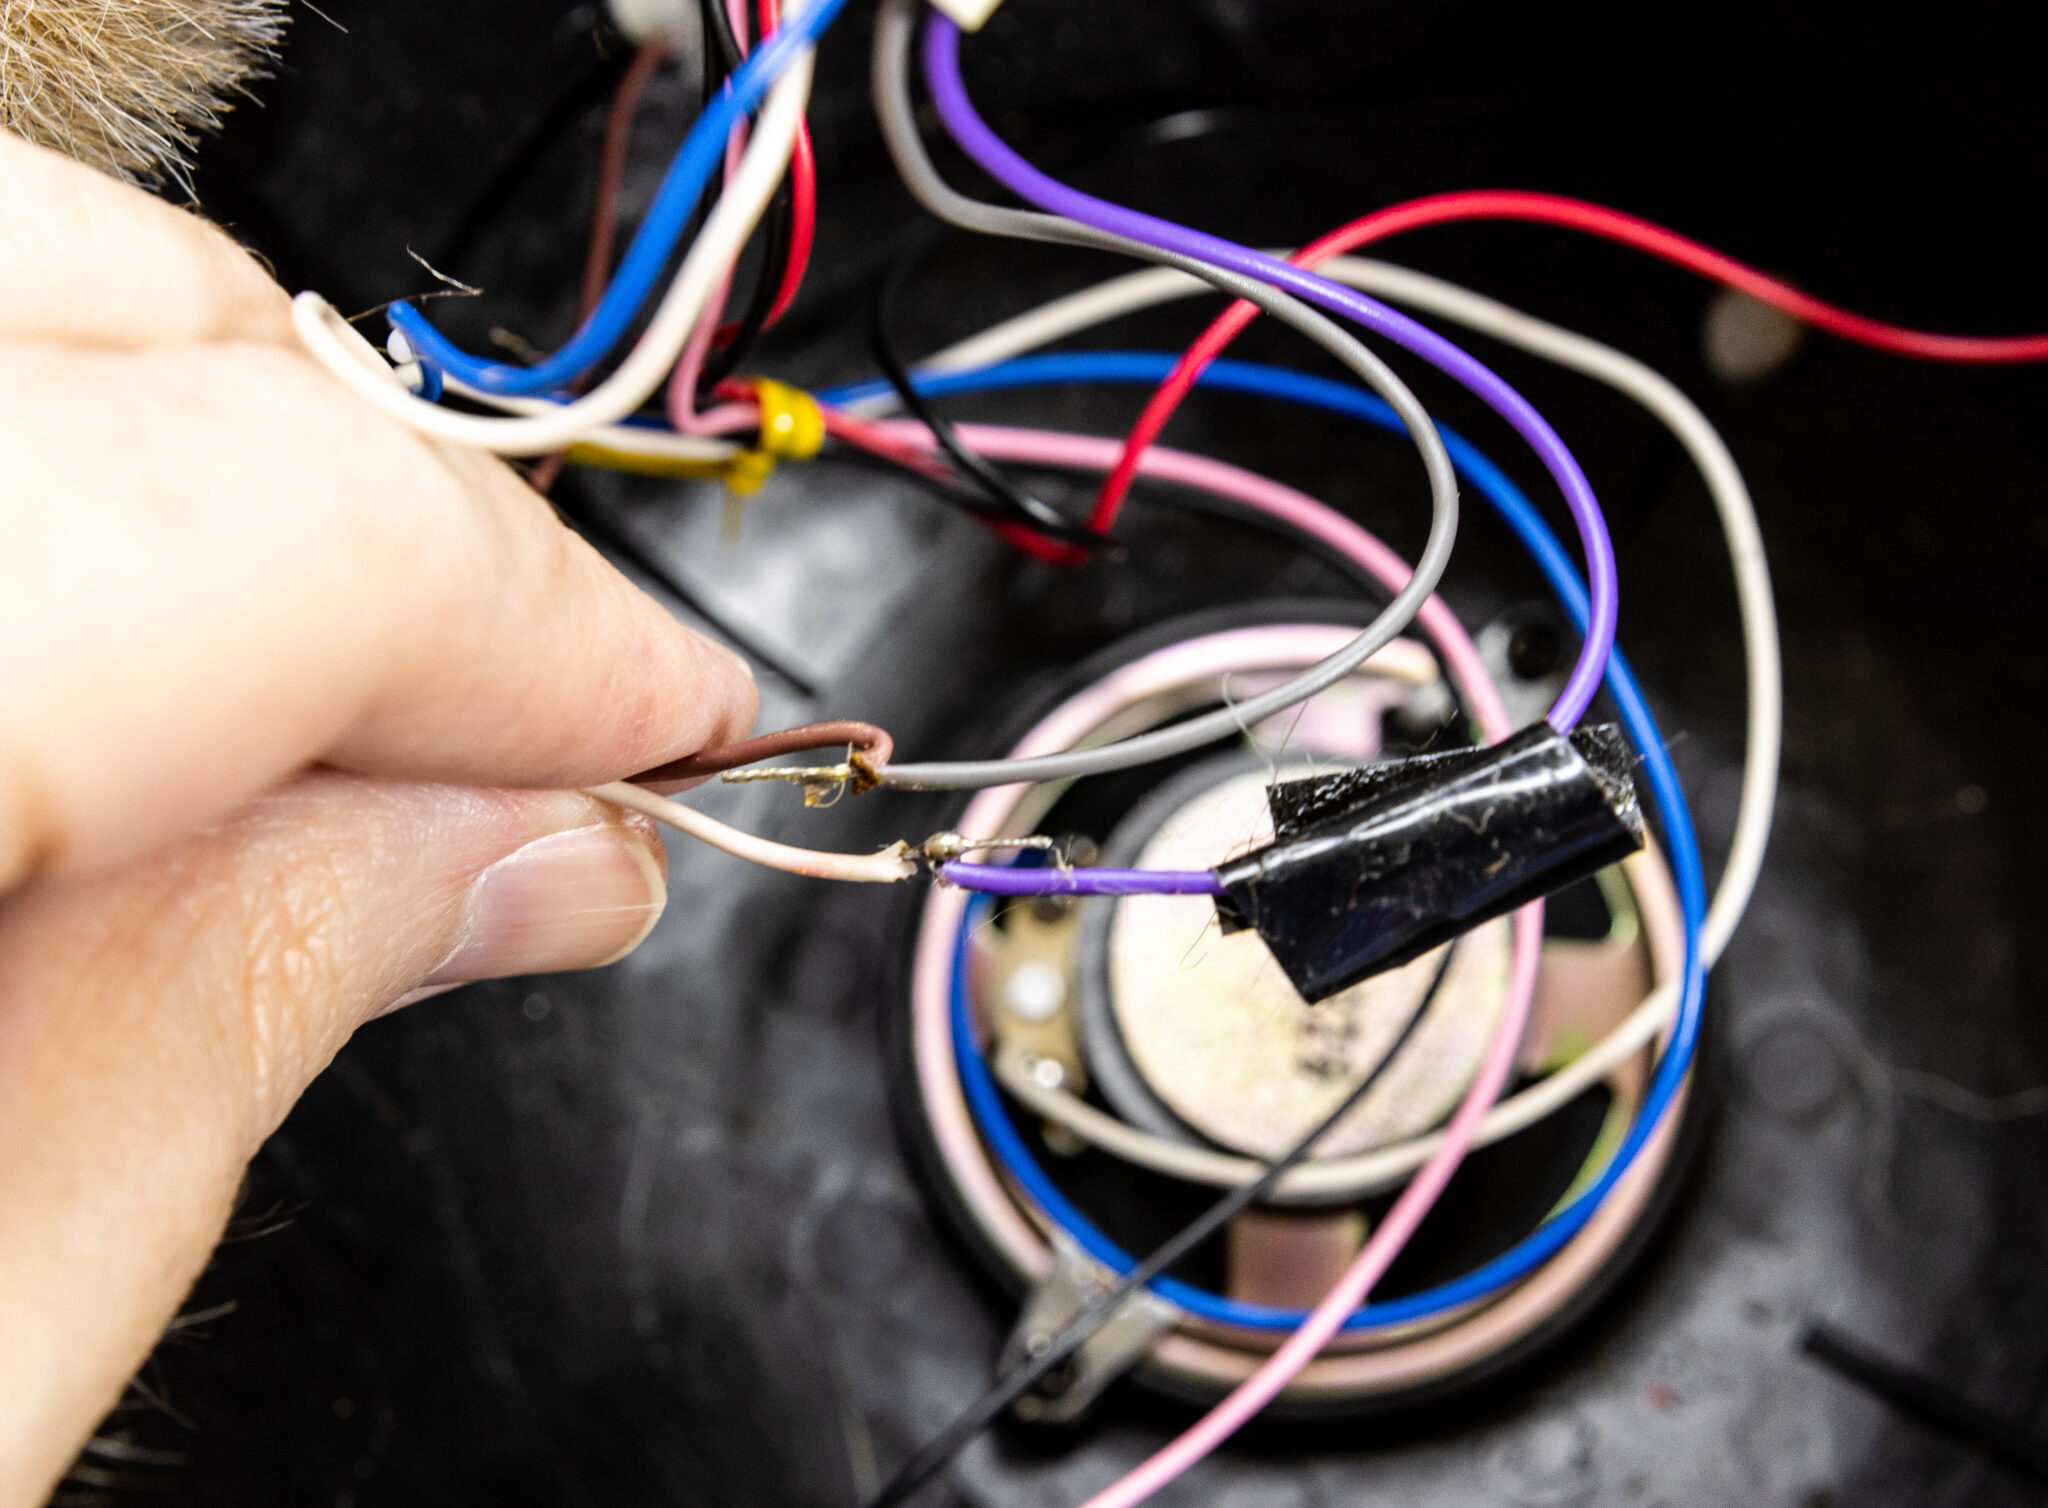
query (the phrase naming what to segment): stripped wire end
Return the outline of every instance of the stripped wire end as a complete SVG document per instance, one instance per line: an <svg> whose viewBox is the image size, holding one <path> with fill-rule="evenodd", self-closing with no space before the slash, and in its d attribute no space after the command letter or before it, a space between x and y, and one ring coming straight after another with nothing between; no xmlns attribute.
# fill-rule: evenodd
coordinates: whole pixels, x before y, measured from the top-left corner
<svg viewBox="0 0 2048 1508"><path fill-rule="evenodd" d="M1062 868L1066 867L1065 856L1059 852L1052 837L1041 835L1018 838L974 839L955 831L943 830L930 837L915 850L937 871L941 865L958 860L969 853L999 849L1053 851Z"/></svg>
<svg viewBox="0 0 2048 1508"><path fill-rule="evenodd" d="M775 781L794 783L802 788L805 806L810 807L831 804L851 785L856 792L870 788L875 782L850 760L832 766L786 766L726 770L719 776L723 783L749 783Z"/></svg>

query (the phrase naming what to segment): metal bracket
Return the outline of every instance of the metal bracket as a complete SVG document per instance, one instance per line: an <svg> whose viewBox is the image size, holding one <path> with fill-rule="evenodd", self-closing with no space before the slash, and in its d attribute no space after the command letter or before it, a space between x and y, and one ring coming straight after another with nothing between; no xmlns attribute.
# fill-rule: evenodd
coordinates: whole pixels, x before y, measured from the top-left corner
<svg viewBox="0 0 2048 1508"><path fill-rule="evenodd" d="M1013 1405L1018 1418L1034 1423L1065 1424L1079 1419L1109 1386L1148 1354L1155 1341L1182 1321L1183 1312L1147 1289L1132 1293L1092 1337ZM1031 1291L998 1363L1004 1373L1047 1348L1063 1329L1115 1283L1115 1274L1080 1249L1063 1231L1052 1235L1053 1268Z"/></svg>

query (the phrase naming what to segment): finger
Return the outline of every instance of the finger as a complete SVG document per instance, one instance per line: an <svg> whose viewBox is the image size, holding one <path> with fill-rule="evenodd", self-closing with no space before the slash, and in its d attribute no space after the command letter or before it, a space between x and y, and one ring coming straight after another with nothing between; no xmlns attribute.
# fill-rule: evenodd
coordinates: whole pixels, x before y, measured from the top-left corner
<svg viewBox="0 0 2048 1508"><path fill-rule="evenodd" d="M9 207L0 220L0 335L115 347L231 338L293 344L287 296L253 259L222 231L199 217L57 153L0 130L0 203Z"/></svg>
<svg viewBox="0 0 2048 1508"><path fill-rule="evenodd" d="M304 357L265 346L214 344L121 353L0 345L0 720L0 890L28 870L111 863L222 812L316 759L367 773L468 783L568 787L619 778L746 732L755 711L754 683L743 661L680 625L571 532L499 461L435 447L361 405Z"/></svg>
<svg viewBox="0 0 2048 1508"><path fill-rule="evenodd" d="M37 1503L153 1344L217 1241L247 1160L357 1025L421 983L597 965L638 944L664 902L662 847L644 821L580 795L395 784L327 774L307 777L253 803L229 821L110 874L42 883L0 905L0 1210L0 1503Z"/></svg>

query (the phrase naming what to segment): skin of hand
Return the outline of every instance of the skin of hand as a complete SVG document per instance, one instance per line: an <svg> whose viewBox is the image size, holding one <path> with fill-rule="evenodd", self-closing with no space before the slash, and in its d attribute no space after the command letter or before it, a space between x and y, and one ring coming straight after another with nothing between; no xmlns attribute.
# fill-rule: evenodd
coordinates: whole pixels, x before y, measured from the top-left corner
<svg viewBox="0 0 2048 1508"><path fill-rule="evenodd" d="M0 1506L40 1503L156 1341L221 1235L248 1160L356 1027L400 1003L460 981L608 963L644 939L666 901L664 850L646 821L575 792L746 733L756 693L742 661L679 626L556 520L545 502L496 459L434 446L361 404L295 348L284 293L224 234L193 216L0 131L0 759Z"/></svg>

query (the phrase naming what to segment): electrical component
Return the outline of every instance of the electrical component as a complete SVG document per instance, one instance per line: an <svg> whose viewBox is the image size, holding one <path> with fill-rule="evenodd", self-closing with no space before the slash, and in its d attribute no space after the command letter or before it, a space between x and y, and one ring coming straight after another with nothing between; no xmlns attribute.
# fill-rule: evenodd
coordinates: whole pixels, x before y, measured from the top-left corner
<svg viewBox="0 0 2048 1508"><path fill-rule="evenodd" d="M1643 846L1644 828L1619 728L1583 727L1566 737L1545 722L1490 748L1411 758L1274 785L1268 793L1277 840L1220 868L1218 913L1228 928L1255 927L1303 997L1316 1002L1376 973L1403 964L1482 923L1603 868Z"/></svg>

